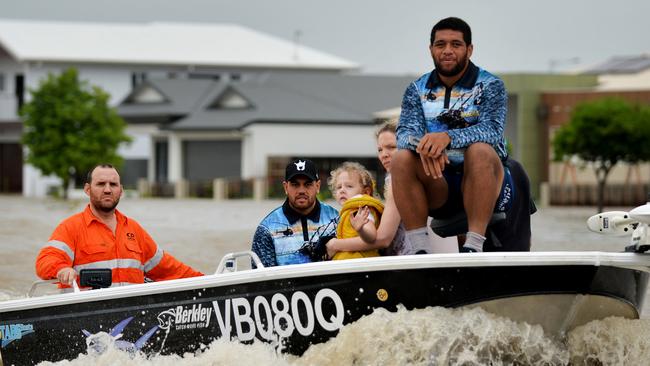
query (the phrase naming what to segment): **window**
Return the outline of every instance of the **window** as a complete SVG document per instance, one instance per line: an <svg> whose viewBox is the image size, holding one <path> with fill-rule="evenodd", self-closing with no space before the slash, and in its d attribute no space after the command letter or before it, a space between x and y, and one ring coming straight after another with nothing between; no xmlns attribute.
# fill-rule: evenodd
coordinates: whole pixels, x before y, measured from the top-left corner
<svg viewBox="0 0 650 366"><path fill-rule="evenodd" d="M132 72L131 77L131 81L133 89L134 88L142 83L147 80L147 76L145 72Z"/></svg>
<svg viewBox="0 0 650 366"><path fill-rule="evenodd" d="M253 105L242 95L236 91L232 88L228 88L214 101L210 104L209 109L252 109Z"/></svg>
<svg viewBox="0 0 650 366"><path fill-rule="evenodd" d="M168 98L161 92L155 88L149 85L144 85L132 92L125 100L125 104L161 104L169 102Z"/></svg>
<svg viewBox="0 0 650 366"><path fill-rule="evenodd" d="M24 90L25 92L24 83L24 75L20 74L17 74L15 80L15 94L17 98L18 103L17 106L17 111L19 111L22 107L24 103Z"/></svg>

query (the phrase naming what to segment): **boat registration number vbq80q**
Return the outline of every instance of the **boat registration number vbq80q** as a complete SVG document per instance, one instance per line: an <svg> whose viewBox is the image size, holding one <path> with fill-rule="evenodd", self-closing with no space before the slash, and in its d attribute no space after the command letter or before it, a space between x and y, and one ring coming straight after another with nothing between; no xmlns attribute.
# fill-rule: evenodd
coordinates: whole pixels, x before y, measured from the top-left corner
<svg viewBox="0 0 650 366"><path fill-rule="evenodd" d="M217 337L228 335L235 337L240 341L252 341L257 335L262 339L272 341L279 336L284 338L293 336L295 332L303 336L312 335L317 326L327 331L333 332L343 327L345 310L342 299L334 290L326 288L318 291L312 298L306 293L302 291L296 291L290 294L276 293L269 298L264 296L246 297L236 297L212 301L212 306L216 315L205 312L212 310L202 305L197 305L173 308L163 312L157 316L161 329L169 329L172 324L176 330L196 328L207 328L213 320L217 322L212 324L213 329L218 330Z"/></svg>
<svg viewBox="0 0 650 366"><path fill-rule="evenodd" d="M241 341L253 340L257 332L263 339L270 340L274 339L274 332L281 337L290 337L296 330L300 335L307 336L312 334L316 325L328 331L335 331L343 327L344 309L343 302L337 293L330 289L320 289L312 300L305 292L299 291L293 292L289 297L281 293L274 294L269 300L262 296L257 296L252 300L242 297L213 301L213 306L221 335L229 334L234 335ZM333 312L325 312L324 302L333 305ZM232 317L234 324L230 322Z"/></svg>

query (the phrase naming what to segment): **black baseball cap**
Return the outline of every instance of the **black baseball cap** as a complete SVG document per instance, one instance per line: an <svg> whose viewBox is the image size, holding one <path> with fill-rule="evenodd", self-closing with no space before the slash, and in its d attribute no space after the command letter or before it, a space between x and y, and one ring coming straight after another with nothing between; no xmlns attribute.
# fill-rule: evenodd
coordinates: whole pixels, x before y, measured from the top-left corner
<svg viewBox="0 0 650 366"><path fill-rule="evenodd" d="M319 180L318 171L315 165L311 160L305 159L296 159L288 164L286 168L285 175L285 181L288 181L297 176L301 175L313 181Z"/></svg>

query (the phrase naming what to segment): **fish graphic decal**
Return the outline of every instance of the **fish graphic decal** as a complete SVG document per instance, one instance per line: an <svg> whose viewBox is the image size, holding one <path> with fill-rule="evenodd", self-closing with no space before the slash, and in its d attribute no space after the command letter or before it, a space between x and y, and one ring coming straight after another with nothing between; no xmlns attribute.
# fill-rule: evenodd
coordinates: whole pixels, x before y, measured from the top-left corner
<svg viewBox="0 0 650 366"><path fill-rule="evenodd" d="M120 322L111 329L109 333L104 332L92 333L82 328L82 332L86 337L86 343L89 354L101 354L111 347L131 353L135 353L141 350L148 340L155 334L158 329L158 325L154 326L143 335L138 338L135 342L131 342L121 339L123 331L126 327L135 317L128 317Z"/></svg>

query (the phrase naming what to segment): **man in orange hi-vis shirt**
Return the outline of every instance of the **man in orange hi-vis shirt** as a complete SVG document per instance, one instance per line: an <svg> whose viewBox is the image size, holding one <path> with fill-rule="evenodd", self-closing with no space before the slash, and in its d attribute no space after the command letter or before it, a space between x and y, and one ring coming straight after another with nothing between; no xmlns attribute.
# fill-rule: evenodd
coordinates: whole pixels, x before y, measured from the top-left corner
<svg viewBox="0 0 650 366"><path fill-rule="evenodd" d="M84 192L89 196L90 202L85 210L66 219L55 229L48 242L41 250L36 260L36 274L43 279L58 279L63 285L71 285L76 280L78 272L83 269L111 268L113 286L144 283L146 278L157 281L199 276L203 274L189 267L162 250L145 230L134 220L127 217L115 209L122 194L122 188L117 170L109 164L101 164L92 169L88 174L87 181L84 186Z"/></svg>

